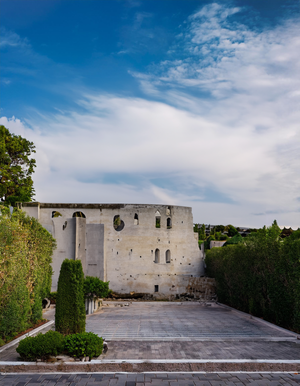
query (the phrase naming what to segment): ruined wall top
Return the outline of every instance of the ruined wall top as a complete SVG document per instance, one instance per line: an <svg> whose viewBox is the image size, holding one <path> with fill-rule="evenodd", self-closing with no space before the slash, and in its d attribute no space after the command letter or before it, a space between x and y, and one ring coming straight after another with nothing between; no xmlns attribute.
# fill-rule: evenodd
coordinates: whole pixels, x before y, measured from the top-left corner
<svg viewBox="0 0 300 386"><path fill-rule="evenodd" d="M186 208L191 209L191 207L181 206L176 205L158 204L136 204L114 203L110 204L108 203L104 204L96 203L52 203L30 202L23 203L18 203L20 207L33 207L46 208L44 209L51 208L68 208L73 209L73 208L96 209L119 209L126 208L126 206L131 207L145 208L158 207L171 207Z"/></svg>

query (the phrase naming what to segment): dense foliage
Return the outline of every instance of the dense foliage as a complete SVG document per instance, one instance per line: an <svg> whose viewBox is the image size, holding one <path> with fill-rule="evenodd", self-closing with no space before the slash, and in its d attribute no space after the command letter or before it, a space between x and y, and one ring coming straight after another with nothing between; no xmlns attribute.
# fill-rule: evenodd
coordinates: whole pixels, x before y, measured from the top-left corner
<svg viewBox="0 0 300 386"><path fill-rule="evenodd" d="M95 277L87 276L84 281L84 292L85 298L93 299L94 298L105 298L112 292L109 288L109 282L104 282L99 279L99 278Z"/></svg>
<svg viewBox="0 0 300 386"><path fill-rule="evenodd" d="M73 334L65 337L65 351L71 356L79 358L80 357L89 357L89 359L101 355L103 348L103 339L95 334L91 332L85 332L83 333Z"/></svg>
<svg viewBox="0 0 300 386"><path fill-rule="evenodd" d="M55 241L48 231L43 228L36 219L28 216L23 212L16 208L11 216L8 207L0 206L0 339L7 341L42 318L42 299L50 292L52 271L51 265L51 258L55 245Z"/></svg>
<svg viewBox="0 0 300 386"><path fill-rule="evenodd" d="M79 260L71 260L65 259L62 264L58 281L58 284L56 300L56 305L55 322L56 330L64 334L80 333L85 331L85 323L86 319L84 293L84 276L81 261Z"/></svg>
<svg viewBox="0 0 300 386"><path fill-rule="evenodd" d="M239 233L237 234L232 237L228 239L227 240L225 244L223 245L226 246L236 244L243 243L244 241L244 239Z"/></svg>
<svg viewBox="0 0 300 386"><path fill-rule="evenodd" d="M207 251L206 262L208 275L215 278L217 283L217 292L220 302L227 304L241 310L263 318L289 329L300 332L300 230L296 231L289 237L282 240L279 236L281 232L275 221L270 228L263 228L243 239L242 243L214 249Z"/></svg>
<svg viewBox="0 0 300 386"><path fill-rule="evenodd" d="M101 355L103 348L103 339L95 334L93 333L80 333L69 335L65 337L60 333L55 331L49 331L45 334L41 334L41 333L34 337L28 337L20 341L18 348L16 350L23 360L32 361L39 359L45 360L52 356L56 356L64 352L64 353L76 358L87 357L87 355L91 361L91 358Z"/></svg>
<svg viewBox="0 0 300 386"><path fill-rule="evenodd" d="M35 147L33 143L22 137L10 133L8 129L3 126L0 126L0 198L7 205L13 205L17 202L30 202L34 194L33 182L31 176L33 174L36 163L35 159L30 159L31 153L35 153Z"/></svg>
<svg viewBox="0 0 300 386"><path fill-rule="evenodd" d="M51 356L55 356L63 352L64 346L64 336L58 332L49 330L46 334L41 334L41 333L34 337L28 337L20 341L19 345L16 350L19 354L23 360L33 361L37 359L45 360Z"/></svg>
<svg viewBox="0 0 300 386"><path fill-rule="evenodd" d="M202 241L206 239L205 226L203 223L200 227L199 225L201 224L195 224L194 227L194 232L198 233L198 240Z"/></svg>

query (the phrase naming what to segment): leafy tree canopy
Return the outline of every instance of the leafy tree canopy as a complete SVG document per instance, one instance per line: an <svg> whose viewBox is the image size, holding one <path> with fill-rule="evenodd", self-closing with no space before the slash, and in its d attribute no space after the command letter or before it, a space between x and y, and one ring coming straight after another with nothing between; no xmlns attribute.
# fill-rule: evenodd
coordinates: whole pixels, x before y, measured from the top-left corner
<svg viewBox="0 0 300 386"><path fill-rule="evenodd" d="M95 297L101 298L102 297L106 297L112 292L109 288L109 282L105 282L101 281L98 277L95 277L87 276L84 281L84 293L86 298L88 298L92 299Z"/></svg>
<svg viewBox="0 0 300 386"><path fill-rule="evenodd" d="M238 234L238 230L232 225L229 225L226 227L228 231L228 236L231 237L236 236L234 235Z"/></svg>
<svg viewBox="0 0 300 386"><path fill-rule="evenodd" d="M232 237L233 238L228 239L224 245L222 246L227 246L227 245L243 243L244 241L243 237L239 234L237 232L237 234Z"/></svg>
<svg viewBox="0 0 300 386"><path fill-rule="evenodd" d="M30 159L31 153L36 153L34 144L23 137L13 134L5 127L1 125L0 128L0 199L7 205L13 205L17 202L27 202L31 201L34 194L33 182L31 175L33 174L36 163L35 159Z"/></svg>
<svg viewBox="0 0 300 386"><path fill-rule="evenodd" d="M223 233L225 229L225 226L223 225L218 225L214 227L214 231L216 232L220 232Z"/></svg>

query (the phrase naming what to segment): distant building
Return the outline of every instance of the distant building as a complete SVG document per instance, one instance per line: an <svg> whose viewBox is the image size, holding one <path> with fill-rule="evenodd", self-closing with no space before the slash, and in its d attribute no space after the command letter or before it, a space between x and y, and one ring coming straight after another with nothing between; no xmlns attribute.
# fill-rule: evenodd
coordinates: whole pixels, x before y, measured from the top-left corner
<svg viewBox="0 0 300 386"><path fill-rule="evenodd" d="M186 293L188 288L195 287L197 279L204 275L204 251L198 248L198 234L193 232L192 208L179 206L127 204L61 204L33 202L22 204L22 209L29 215L36 218L56 239L57 247L54 252L52 265L54 273L52 283L52 290L56 291L58 278L62 261L66 258L81 260L85 275L98 277L102 280L110 282L110 287L114 292L125 293L133 292L154 294L158 296L165 295L174 295Z"/></svg>

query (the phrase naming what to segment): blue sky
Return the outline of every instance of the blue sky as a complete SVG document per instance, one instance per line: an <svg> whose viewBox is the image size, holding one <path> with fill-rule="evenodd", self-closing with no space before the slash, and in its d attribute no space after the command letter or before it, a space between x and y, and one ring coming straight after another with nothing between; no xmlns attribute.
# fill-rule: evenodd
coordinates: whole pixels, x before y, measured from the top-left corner
<svg viewBox="0 0 300 386"><path fill-rule="evenodd" d="M0 0L1 12L1 98L0 123L33 141L37 148L37 169L34 177L37 200L43 202L103 202L158 203L193 206L194 221L215 224L233 224L243 226L269 225L276 218L279 224L296 228L300 226L300 7L299 0L198 1L194 0L139 1L105 0L50 0Z"/></svg>

